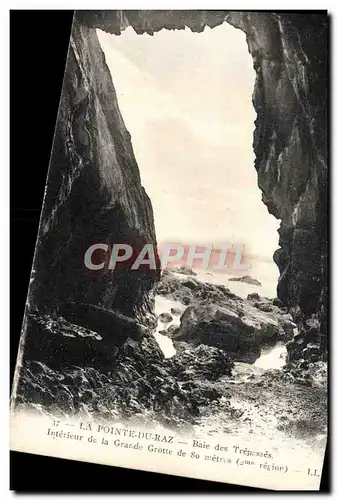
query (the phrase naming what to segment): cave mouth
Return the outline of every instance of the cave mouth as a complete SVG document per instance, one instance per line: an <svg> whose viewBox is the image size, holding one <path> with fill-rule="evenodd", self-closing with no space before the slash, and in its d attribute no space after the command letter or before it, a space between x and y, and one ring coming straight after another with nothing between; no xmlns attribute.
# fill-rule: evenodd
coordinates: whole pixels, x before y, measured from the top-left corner
<svg viewBox="0 0 337 500"><path fill-rule="evenodd" d="M96 30L114 85L120 110L131 138L143 185L152 202L158 245L179 242L185 245L211 245L216 249L223 244L244 245L250 267L248 272L229 270L229 275L213 273L215 281L227 281L233 275L248 274L259 281L263 287L246 286L239 282L230 282L234 293L244 296L254 291L275 298L279 270L271 257L278 245L278 222L268 211L261 199L261 192L257 184L257 174L254 168L253 135L256 116L252 101L255 77L252 58L248 51L245 33L226 22L214 28L206 27L202 32L196 33L187 28L183 30L162 30L151 36L147 34L139 35L129 26L119 36ZM207 280L212 279L207 271Z"/></svg>

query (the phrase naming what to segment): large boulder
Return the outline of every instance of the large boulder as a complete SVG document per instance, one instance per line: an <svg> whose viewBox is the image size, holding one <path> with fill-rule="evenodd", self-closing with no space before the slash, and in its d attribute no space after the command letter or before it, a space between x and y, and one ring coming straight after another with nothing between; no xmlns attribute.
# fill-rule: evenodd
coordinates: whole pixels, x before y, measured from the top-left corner
<svg viewBox="0 0 337 500"><path fill-rule="evenodd" d="M272 344L279 340L291 340L295 323L291 322L292 317L273 304L272 300L255 294L251 294L248 301L233 294L226 286L200 282L195 278L183 279L176 276L170 271L166 270L157 286L157 293L186 304L183 300L188 293L189 301L189 311L198 310L203 315L209 316L209 310L212 318L215 311L227 311L229 318L236 318L230 322L234 328L249 332L253 331L258 345ZM184 327L186 321L190 322L189 313L184 313L181 318L181 329L183 337L186 337ZM174 332L174 339L177 340L177 332Z"/></svg>
<svg viewBox="0 0 337 500"><path fill-rule="evenodd" d="M205 304L201 304L197 307L191 306L187 308L181 318L181 323L179 331L174 336L174 340L188 342L196 345L203 344L217 347L224 350L231 355L234 360L250 363L254 363L261 353L260 343L258 337L258 332L254 325L242 320L239 315L228 308L215 305Z"/></svg>

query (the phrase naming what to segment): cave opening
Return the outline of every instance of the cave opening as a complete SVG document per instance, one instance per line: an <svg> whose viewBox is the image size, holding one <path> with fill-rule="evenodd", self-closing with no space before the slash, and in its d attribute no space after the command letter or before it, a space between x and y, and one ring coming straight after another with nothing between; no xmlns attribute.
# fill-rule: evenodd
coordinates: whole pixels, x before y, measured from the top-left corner
<svg viewBox="0 0 337 500"><path fill-rule="evenodd" d="M278 246L278 220L271 216L262 201L254 164L253 137L256 115L252 101L252 97L256 75L246 41L246 34L226 22L214 28L206 27L202 33L194 33L188 28L181 30L162 30L152 35L138 34L129 26L118 36L96 30L117 94L118 105L131 138L143 185L152 202L158 246L178 242L187 245L211 246L219 249L223 244L244 245L250 270L245 272L229 270L224 273L198 271L200 278L217 283L227 282L232 275L248 274L261 283L260 289L246 283L230 282L233 292L244 297L255 291L265 296L275 297L279 270L271 257Z"/></svg>

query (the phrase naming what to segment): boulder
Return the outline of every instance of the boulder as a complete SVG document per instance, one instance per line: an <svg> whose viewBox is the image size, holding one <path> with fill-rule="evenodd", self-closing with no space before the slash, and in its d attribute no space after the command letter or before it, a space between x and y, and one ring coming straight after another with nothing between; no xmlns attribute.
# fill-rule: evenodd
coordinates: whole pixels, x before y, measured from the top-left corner
<svg viewBox="0 0 337 500"><path fill-rule="evenodd" d="M173 318L170 313L164 312L160 314L159 315L159 320L163 323L168 323L172 322Z"/></svg>
<svg viewBox="0 0 337 500"><path fill-rule="evenodd" d="M192 306L188 307L181 318L181 324L179 329L175 336L175 340L187 342L196 345L203 344L216 347L224 350L231 355L235 361L241 361L249 363L254 363L261 353L261 349L256 330L253 325L243 321L236 313L226 308L213 305L199 305L198 307Z"/></svg>
<svg viewBox="0 0 337 500"><path fill-rule="evenodd" d="M229 278L228 282L229 281L242 282L249 284L258 286L262 286L262 285L258 280L254 279L249 276L243 276L241 277L235 277Z"/></svg>
<svg viewBox="0 0 337 500"><path fill-rule="evenodd" d="M55 318L45 315L37 315L29 314L26 319L27 329L27 335L29 335L29 340L26 344L23 356L25 361L31 361L42 362L54 369L62 369L77 366L83 367L88 366L96 368L103 372L111 370L114 365L119 343L116 342L111 335L105 338L97 332L76 324L70 322L61 317ZM117 341L120 342L120 336Z"/></svg>

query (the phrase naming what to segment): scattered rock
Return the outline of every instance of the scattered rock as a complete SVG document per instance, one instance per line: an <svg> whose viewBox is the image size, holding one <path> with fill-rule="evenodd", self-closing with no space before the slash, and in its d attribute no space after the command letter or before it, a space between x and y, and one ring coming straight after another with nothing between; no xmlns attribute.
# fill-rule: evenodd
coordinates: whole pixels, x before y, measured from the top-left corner
<svg viewBox="0 0 337 500"><path fill-rule="evenodd" d="M237 361L244 361L248 363L254 363L261 353L261 349L255 333L254 327L243 322L236 313L227 308L211 305L199 305L198 307L192 306L188 307L182 316L179 330L175 335L175 340L178 340L191 343L195 345L202 344L217 347L226 351Z"/></svg>
<svg viewBox="0 0 337 500"><path fill-rule="evenodd" d="M184 305L189 305L196 308L207 305L211 307L215 307L220 310L224 308L240 320L238 324L238 328L246 327L244 331L254 332L256 342L260 345L269 344L286 338L285 333L280 320L282 316L281 312L277 307L272 305L272 301L266 298L262 298L257 294L250 294L250 300L242 299L231 293L228 288L222 285L216 285L209 283L203 283L193 278L187 280L183 280L173 276L172 272L166 272L162 280L158 285L157 293L176 300L180 300ZM251 302L258 297L259 301Z"/></svg>
<svg viewBox="0 0 337 500"><path fill-rule="evenodd" d="M179 327L175 325L170 325L167 329L166 331L165 329L165 334L170 338L172 338L179 329Z"/></svg>
<svg viewBox="0 0 337 500"><path fill-rule="evenodd" d="M273 310L273 306L269 303L265 302L263 303L257 303L253 304L259 309L264 312L272 312Z"/></svg>
<svg viewBox="0 0 337 500"><path fill-rule="evenodd" d="M188 381L197 379L216 380L225 375L230 377L232 369L234 366L232 359L222 350L216 347L201 344L196 347L187 346L174 357L166 361L166 363L170 368L171 373L180 380L184 380Z"/></svg>
<svg viewBox="0 0 337 500"><path fill-rule="evenodd" d="M241 277L235 277L229 278L228 282L229 281L242 282L249 284L258 286L262 286L262 285L258 280L254 279L249 276L243 276Z"/></svg>
<svg viewBox="0 0 337 500"><path fill-rule="evenodd" d="M170 313L164 312L160 314L159 315L159 320L163 323L168 323L173 321L173 318Z"/></svg>
<svg viewBox="0 0 337 500"><path fill-rule="evenodd" d="M170 308L172 309L170 310L172 314L176 316L180 316L183 312L183 309L181 309L177 307L172 307L174 308Z"/></svg>
<svg viewBox="0 0 337 500"><path fill-rule="evenodd" d="M260 299L260 295L257 293L251 293L247 295L247 300L252 301L259 301Z"/></svg>
<svg viewBox="0 0 337 500"><path fill-rule="evenodd" d="M272 302L273 304L274 305L279 308L285 307L284 306L284 305L280 299L276 297L277 298L274 298Z"/></svg>
<svg viewBox="0 0 337 500"><path fill-rule="evenodd" d="M196 280L192 278L191 279L180 282L183 287L186 287L193 291L197 290L200 286L200 283Z"/></svg>

